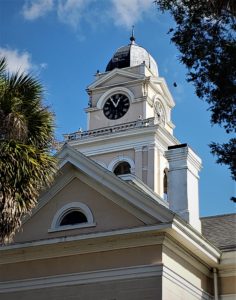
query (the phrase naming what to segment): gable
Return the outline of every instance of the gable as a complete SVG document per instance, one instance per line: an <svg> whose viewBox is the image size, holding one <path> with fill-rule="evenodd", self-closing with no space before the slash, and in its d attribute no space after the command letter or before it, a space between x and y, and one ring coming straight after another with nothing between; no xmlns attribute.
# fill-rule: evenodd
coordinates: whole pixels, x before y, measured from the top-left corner
<svg viewBox="0 0 236 300"><path fill-rule="evenodd" d="M65 144L57 155L60 169L53 185L41 195L37 208L33 211L32 215L26 218L23 224L22 229L15 237L16 242L34 241L42 239L48 239L73 235L82 234L103 232L157 224L171 221L174 215L171 211L160 203L160 199L155 198L125 182L112 173L78 151ZM79 211L86 214L87 222L77 222L75 226L60 227L62 218L66 215L68 211ZM78 204L81 209L74 210L74 206Z"/></svg>
<svg viewBox="0 0 236 300"><path fill-rule="evenodd" d="M107 79L107 80L96 86L96 88L111 86L119 84L118 85L125 83L126 83L132 80L133 81L134 79L130 77L122 75L116 74L118 75L116 75L112 77Z"/></svg>
<svg viewBox="0 0 236 300"><path fill-rule="evenodd" d="M114 69L114 70L104 75L88 87L89 90L92 89L98 88L115 85L116 84L120 85L120 84L131 81L133 82L136 80L144 79L144 76L139 74L137 74L122 70L118 69Z"/></svg>
<svg viewBox="0 0 236 300"><path fill-rule="evenodd" d="M122 208L82 181L77 178L74 178L53 197L24 223L21 231L16 235L15 242L22 242L53 238L58 237L89 233L101 232L119 229L123 229L142 226L145 223ZM53 218L60 209L65 206L77 202L82 203L90 209L93 215L95 223L95 226L75 229L72 230L49 232L52 224Z"/></svg>

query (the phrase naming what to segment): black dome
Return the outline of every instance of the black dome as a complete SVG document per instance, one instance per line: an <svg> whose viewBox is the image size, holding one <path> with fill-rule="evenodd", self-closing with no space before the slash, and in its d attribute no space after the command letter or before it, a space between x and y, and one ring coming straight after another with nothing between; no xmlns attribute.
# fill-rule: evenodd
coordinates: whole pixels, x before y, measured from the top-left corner
<svg viewBox="0 0 236 300"><path fill-rule="evenodd" d="M123 68L136 66L141 64L145 61L146 66L151 70L154 75L158 76L158 70L157 65L155 61L151 55L147 52L147 50L142 47L138 46L134 41L130 41L132 42L128 45L118 48L117 50L107 65L106 69L106 73L107 71L111 71L116 68Z"/></svg>

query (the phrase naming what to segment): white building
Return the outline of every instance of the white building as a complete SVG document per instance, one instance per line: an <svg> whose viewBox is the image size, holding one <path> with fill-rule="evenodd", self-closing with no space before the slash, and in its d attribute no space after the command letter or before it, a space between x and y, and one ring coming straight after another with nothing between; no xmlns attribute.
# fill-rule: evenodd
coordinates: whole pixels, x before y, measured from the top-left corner
<svg viewBox="0 0 236 300"><path fill-rule="evenodd" d="M174 106L174 102L164 78L159 76L157 64L151 55L143 48L137 45L132 35L129 45L119 48L110 60L104 73L98 73L94 82L88 86L89 106L86 110L88 118L88 130L65 135L66 142L57 155L60 169L52 187L42 193L37 207L31 216L24 221L22 231L16 235L14 243L0 248L0 297L7 300L24 299L99 299L103 300L154 299L174 300L179 299L236 299L236 266L235 215L216 216L200 219L199 214L198 184L201 160L187 144L181 144L173 135L174 126L171 120L171 111Z"/></svg>

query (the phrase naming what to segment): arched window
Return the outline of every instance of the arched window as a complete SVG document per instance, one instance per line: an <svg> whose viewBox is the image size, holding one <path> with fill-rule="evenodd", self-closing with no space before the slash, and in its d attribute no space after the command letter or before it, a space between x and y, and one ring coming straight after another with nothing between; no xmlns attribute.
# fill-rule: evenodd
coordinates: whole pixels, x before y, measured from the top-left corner
<svg viewBox="0 0 236 300"><path fill-rule="evenodd" d="M129 163L125 161L124 161L120 163L115 167L114 172L114 174L117 175L130 174L131 172L131 167Z"/></svg>
<svg viewBox="0 0 236 300"><path fill-rule="evenodd" d="M77 224L86 223L87 221L87 217L80 211L79 211L74 210L70 211L63 216L61 221L60 222L60 226L73 225Z"/></svg>
<svg viewBox="0 0 236 300"><path fill-rule="evenodd" d="M166 169L164 170L163 181L163 196L164 200L167 200L168 198L168 169Z"/></svg>
<svg viewBox="0 0 236 300"><path fill-rule="evenodd" d="M51 228L47 231L50 232L69 230L81 228L90 227L96 226L92 213L88 206L83 203L79 202L73 202L65 205L58 210L54 216L52 221Z"/></svg>

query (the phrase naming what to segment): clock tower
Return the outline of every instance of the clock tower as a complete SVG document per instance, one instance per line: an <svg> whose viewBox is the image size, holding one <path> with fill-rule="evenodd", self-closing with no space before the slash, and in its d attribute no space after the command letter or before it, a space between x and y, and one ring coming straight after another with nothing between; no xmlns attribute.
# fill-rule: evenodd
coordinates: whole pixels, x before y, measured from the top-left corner
<svg viewBox="0 0 236 300"><path fill-rule="evenodd" d="M118 48L108 63L104 73L97 72L95 81L88 86L89 104L86 109L88 126L87 130L65 135L66 140L75 148L91 158L99 164L116 174L130 179L145 185L161 197L166 199L167 173L169 166L165 153L169 146L180 144L173 135L174 126L171 120L171 111L174 106L174 102L164 78L159 76L157 64L154 59L147 50L136 44L134 36L132 34L129 45Z"/></svg>

